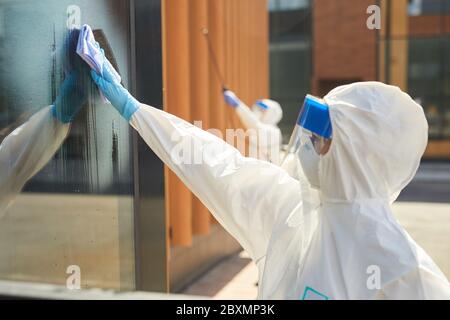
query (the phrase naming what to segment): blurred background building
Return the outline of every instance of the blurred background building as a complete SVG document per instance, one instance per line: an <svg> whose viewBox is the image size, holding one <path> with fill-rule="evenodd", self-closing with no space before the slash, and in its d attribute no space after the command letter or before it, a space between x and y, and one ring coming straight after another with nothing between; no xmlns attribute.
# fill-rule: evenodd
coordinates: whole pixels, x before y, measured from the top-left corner
<svg viewBox="0 0 450 320"><path fill-rule="evenodd" d="M449 66L450 2L443 0L363 0L359 1L347 0L334 1L330 0L310 1L306 0L269 0L270 18L270 75L271 96L282 103L286 115L283 121L284 134L288 136L293 125L291 119L295 117L303 96L310 92L320 96L324 95L336 86L352 82L376 80L399 86L424 107L430 126L429 135L430 141L426 154L426 159L449 159L450 151ZM364 27L368 17L367 8L374 4L380 5L382 28L378 32Z"/></svg>
<svg viewBox="0 0 450 320"><path fill-rule="evenodd" d="M399 86L423 105L430 125L430 142L426 154L427 159L450 159L450 65L449 61L450 3L444 0L130 0L62 0L22 1L0 0L0 141L33 113L53 102L63 77L60 50L68 28L86 23L104 32L117 60L124 83L140 101L164 109L189 121L201 121L203 129L237 128L241 125L231 109L223 104L222 85L234 90L249 106L258 98L270 97L280 102L285 112L281 125L285 140L289 137L305 94L311 93L321 96L336 86L356 81L378 80ZM69 265L80 265L82 288L102 287L121 290L180 291L223 259L241 250L238 244L217 223L197 198L161 163L147 146L117 113L101 101L93 86L87 108L77 117L69 137L51 162L29 183L0 223L0 279L65 284ZM378 3L382 11L382 30L369 30L366 26L367 6ZM225 82L221 83L213 64L203 29L208 28L208 38Z"/></svg>

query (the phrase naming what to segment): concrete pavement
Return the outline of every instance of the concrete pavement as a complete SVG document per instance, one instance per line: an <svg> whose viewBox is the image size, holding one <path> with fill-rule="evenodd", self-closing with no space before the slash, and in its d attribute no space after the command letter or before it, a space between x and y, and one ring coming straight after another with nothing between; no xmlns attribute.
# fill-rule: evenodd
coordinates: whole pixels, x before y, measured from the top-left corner
<svg viewBox="0 0 450 320"><path fill-rule="evenodd" d="M450 204L434 203L423 203L399 202L394 204L393 209L394 213L410 235L433 259L450 280Z"/></svg>
<svg viewBox="0 0 450 320"><path fill-rule="evenodd" d="M242 252L231 257L223 261L195 282L182 292L183 294L208 296L214 299L255 299L257 296L257 270L256 266L251 260L246 252Z"/></svg>

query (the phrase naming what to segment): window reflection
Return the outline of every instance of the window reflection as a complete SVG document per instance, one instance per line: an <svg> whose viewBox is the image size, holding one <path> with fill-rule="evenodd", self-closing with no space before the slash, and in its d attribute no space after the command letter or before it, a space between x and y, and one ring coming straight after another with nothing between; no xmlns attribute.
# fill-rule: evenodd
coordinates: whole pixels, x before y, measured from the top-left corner
<svg viewBox="0 0 450 320"><path fill-rule="evenodd" d="M437 37L433 38L409 38L409 55L408 84L409 92L424 108L429 124L429 137L432 139L446 139L450 138L450 112L448 107L450 100L450 92L449 88L450 80L450 68L446 62L446 58L450 53L450 48L448 39L444 37Z"/></svg>
<svg viewBox="0 0 450 320"><path fill-rule="evenodd" d="M44 167L29 181L5 211L0 221L0 278L65 284L68 277L67 268L72 265L80 266L82 287L101 287L127 290L134 288L133 207L132 157L129 126L101 100L94 85L89 83L85 89L87 97L85 105L73 122L66 139L55 147L56 135L51 138L39 138L44 131L40 129L25 142L32 146L53 146L55 152ZM37 115L43 116L38 125L46 124L52 128L45 113L61 92L61 85L66 79L63 50L69 24L87 23L103 31L113 50L123 80L127 86L129 58L128 9L127 2L118 0L76 1L46 0L31 1L0 1L0 141L4 143L14 130L23 124L27 125ZM70 6L79 8L79 15L74 16L68 15ZM23 163L7 164L11 167L22 169ZM0 178L6 180L10 171L2 171ZM11 159L11 150L6 159ZM3 189L10 186L3 184Z"/></svg>

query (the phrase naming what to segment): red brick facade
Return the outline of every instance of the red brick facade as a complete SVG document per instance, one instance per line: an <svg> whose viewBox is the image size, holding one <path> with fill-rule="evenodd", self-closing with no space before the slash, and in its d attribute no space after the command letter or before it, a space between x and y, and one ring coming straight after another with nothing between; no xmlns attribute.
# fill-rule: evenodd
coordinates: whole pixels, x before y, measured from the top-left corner
<svg viewBox="0 0 450 320"><path fill-rule="evenodd" d="M440 16L432 15L427 16L415 16L409 18L409 36L435 36L443 33L448 35L450 32L450 15Z"/></svg>
<svg viewBox="0 0 450 320"><path fill-rule="evenodd" d="M318 95L323 95L336 86L350 82L376 80L377 76L377 30L369 30L365 24L369 16L366 12L368 7L373 4L374 0L314 0L313 5L313 64L312 91Z"/></svg>

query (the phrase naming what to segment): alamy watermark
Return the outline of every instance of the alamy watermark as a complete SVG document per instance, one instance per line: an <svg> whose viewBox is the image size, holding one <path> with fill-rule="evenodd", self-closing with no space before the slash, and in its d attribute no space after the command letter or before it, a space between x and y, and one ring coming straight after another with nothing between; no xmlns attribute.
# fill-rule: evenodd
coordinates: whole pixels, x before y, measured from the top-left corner
<svg viewBox="0 0 450 320"><path fill-rule="evenodd" d="M366 25L369 30L380 30L381 28L381 8L377 5L371 5L367 8L366 13L370 15L369 16L366 21Z"/></svg>
<svg viewBox="0 0 450 320"><path fill-rule="evenodd" d="M66 272L69 276L66 280L66 288L70 290L80 290L81 288L81 268L77 265L71 265L67 267Z"/></svg>
<svg viewBox="0 0 450 320"><path fill-rule="evenodd" d="M371 265L367 267L366 272L368 276L366 283L367 289L372 290L380 290L381 288L381 270L379 266L375 265Z"/></svg>
<svg viewBox="0 0 450 320"><path fill-rule="evenodd" d="M211 161L219 163L222 160L229 159L239 160L240 157L230 157L231 153L239 151L242 154L252 158L256 158L278 163L281 158L280 152L281 136L275 131L256 129L226 129L224 134L219 129L210 129L206 130L207 134L198 128L202 129L202 121L195 121L193 126L188 125L182 130L175 130L169 139L174 145L170 152L170 156L173 163L177 165L198 165ZM229 147L234 145L235 149Z"/></svg>
<svg viewBox="0 0 450 320"><path fill-rule="evenodd" d="M69 5L67 8L66 12L67 16L66 25L69 30L76 28L79 29L81 28L81 10L79 6L75 5Z"/></svg>

